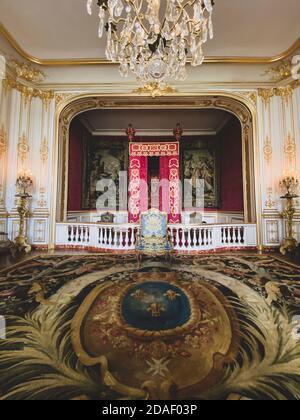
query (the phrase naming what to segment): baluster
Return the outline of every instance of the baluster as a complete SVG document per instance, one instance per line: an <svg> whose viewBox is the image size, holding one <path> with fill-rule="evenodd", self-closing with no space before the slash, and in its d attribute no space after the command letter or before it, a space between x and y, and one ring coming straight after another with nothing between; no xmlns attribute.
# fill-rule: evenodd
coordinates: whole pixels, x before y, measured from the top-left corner
<svg viewBox="0 0 300 420"><path fill-rule="evenodd" d="M191 230L189 227L187 230L187 249L190 250L191 248Z"/></svg>
<svg viewBox="0 0 300 420"><path fill-rule="evenodd" d="M241 244L241 227L237 227L236 231L237 235L237 244Z"/></svg>
<svg viewBox="0 0 300 420"><path fill-rule="evenodd" d="M71 242L72 240L72 227L70 226L68 226L68 242Z"/></svg>
<svg viewBox="0 0 300 420"><path fill-rule="evenodd" d="M241 235L241 244L245 245L245 227L241 227L240 233Z"/></svg>
<svg viewBox="0 0 300 420"><path fill-rule="evenodd" d="M110 226L108 229L109 234L108 237L108 246L111 247L113 246L113 230Z"/></svg>
<svg viewBox="0 0 300 420"><path fill-rule="evenodd" d="M121 227L120 230L119 228L117 232L116 230L116 237L117 241L116 244L119 249L122 249L123 247L123 232Z"/></svg>
<svg viewBox="0 0 300 420"><path fill-rule="evenodd" d="M128 249L129 245L129 233L128 228L126 228L125 233L125 249Z"/></svg>
<svg viewBox="0 0 300 420"><path fill-rule="evenodd" d="M100 227L98 229L98 242L100 245L101 247L103 243L103 229L104 228Z"/></svg>
<svg viewBox="0 0 300 420"><path fill-rule="evenodd" d="M107 229L105 226L103 229L103 244L106 248L108 237L107 233Z"/></svg>
<svg viewBox="0 0 300 420"><path fill-rule="evenodd" d="M175 228L176 230L176 246L178 250L180 247L180 237L179 228Z"/></svg>

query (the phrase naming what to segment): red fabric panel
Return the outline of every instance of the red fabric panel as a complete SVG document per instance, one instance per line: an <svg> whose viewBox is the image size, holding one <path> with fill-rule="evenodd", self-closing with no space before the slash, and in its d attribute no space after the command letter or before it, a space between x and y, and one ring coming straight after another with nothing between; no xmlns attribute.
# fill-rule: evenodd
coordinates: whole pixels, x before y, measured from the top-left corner
<svg viewBox="0 0 300 420"><path fill-rule="evenodd" d="M181 223L181 210L180 193L180 161L179 156L166 156L160 158L160 179L161 183L160 196L160 210L168 213L168 221L171 223Z"/></svg>
<svg viewBox="0 0 300 420"><path fill-rule="evenodd" d="M140 213L148 210L148 158L143 156L133 157L131 155L129 163L129 223L137 223L140 218Z"/></svg>
<svg viewBox="0 0 300 420"><path fill-rule="evenodd" d="M243 193L243 181L242 158L242 140L241 126L238 120L234 118L227 124L220 134L221 148L221 211L230 211L243 212L244 210Z"/></svg>

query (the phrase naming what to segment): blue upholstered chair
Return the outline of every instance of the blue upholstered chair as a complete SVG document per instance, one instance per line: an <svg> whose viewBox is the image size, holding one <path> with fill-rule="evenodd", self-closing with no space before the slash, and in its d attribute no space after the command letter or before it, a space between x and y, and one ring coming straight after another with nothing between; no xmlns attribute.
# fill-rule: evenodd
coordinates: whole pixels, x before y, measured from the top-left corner
<svg viewBox="0 0 300 420"><path fill-rule="evenodd" d="M136 246L137 255L139 266L143 255L155 257L160 256L165 256L167 260L171 261L173 249L173 246L169 235L167 221L167 214L163 213L156 209L153 209L141 214L141 224L138 238Z"/></svg>

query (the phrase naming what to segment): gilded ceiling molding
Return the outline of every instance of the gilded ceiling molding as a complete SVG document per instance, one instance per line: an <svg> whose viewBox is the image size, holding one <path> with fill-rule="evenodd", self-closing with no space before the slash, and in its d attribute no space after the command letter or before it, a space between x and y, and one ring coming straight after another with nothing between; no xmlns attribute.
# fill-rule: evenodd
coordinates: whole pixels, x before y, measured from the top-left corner
<svg viewBox="0 0 300 420"><path fill-rule="evenodd" d="M0 158L5 154L7 147L7 133L3 125L2 126L0 130Z"/></svg>
<svg viewBox="0 0 300 420"><path fill-rule="evenodd" d="M0 22L0 33L15 51L26 60L32 63L43 66L61 66L96 65L112 65L112 63L105 58L93 59L43 59L35 57L27 53L19 44L3 25ZM205 63L236 64L269 64L278 62L286 59L297 51L300 47L300 37L285 51L272 57L256 57L216 56L206 57L204 61Z"/></svg>
<svg viewBox="0 0 300 420"><path fill-rule="evenodd" d="M41 71L31 66L31 64L27 63L22 63L16 60L12 60L9 62L9 66L13 68L15 72L17 77L26 80L27 82L40 83L46 78L45 74Z"/></svg>
<svg viewBox="0 0 300 420"><path fill-rule="evenodd" d="M291 60L289 61L285 61L277 66L267 70L266 73L270 75L273 82L281 82L291 77L292 75L292 65Z"/></svg>
<svg viewBox="0 0 300 420"><path fill-rule="evenodd" d="M30 102L32 98L40 98L47 109L50 103L54 97L54 92L50 90L45 90L39 89L25 85L18 81L9 75L7 73L6 76L2 83L6 93L8 89L15 89L21 93L23 100L26 106Z"/></svg>

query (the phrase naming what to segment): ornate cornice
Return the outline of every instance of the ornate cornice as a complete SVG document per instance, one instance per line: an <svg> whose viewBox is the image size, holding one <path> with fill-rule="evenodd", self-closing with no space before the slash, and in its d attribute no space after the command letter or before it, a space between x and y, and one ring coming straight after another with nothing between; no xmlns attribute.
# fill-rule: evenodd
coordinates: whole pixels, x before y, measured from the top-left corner
<svg viewBox="0 0 300 420"><path fill-rule="evenodd" d="M9 89L14 89L21 93L23 100L26 106L33 98L40 98L47 109L54 96L54 92L50 90L44 90L40 89L30 86L24 84L7 74L5 78L2 82L3 86L6 92Z"/></svg>
<svg viewBox="0 0 300 420"><path fill-rule="evenodd" d="M275 94L275 90L274 88L268 89L264 89L260 88L259 90L258 88L258 94L262 99L264 103L266 106L269 105L271 99Z"/></svg>
<svg viewBox="0 0 300 420"><path fill-rule="evenodd" d="M280 96L284 102L288 102L288 101L291 97L293 93L294 89L300 87L300 78L299 80L295 80L285 86L282 86L274 88L265 88L267 89L262 88L258 89L258 93L259 97L263 100L264 104L267 105L269 104L272 97L276 96Z"/></svg>
<svg viewBox="0 0 300 420"><path fill-rule="evenodd" d="M10 67L12 67L15 72L17 77L25 80L26 81L36 83L40 83L45 79L45 75L41 70L34 68L31 64L27 63L23 63L16 60L11 60L9 63Z"/></svg>
<svg viewBox="0 0 300 420"><path fill-rule="evenodd" d="M267 70L265 73L270 75L271 76L271 80L275 82L281 82L291 77L292 75L292 65L291 61L284 61L278 65Z"/></svg>

